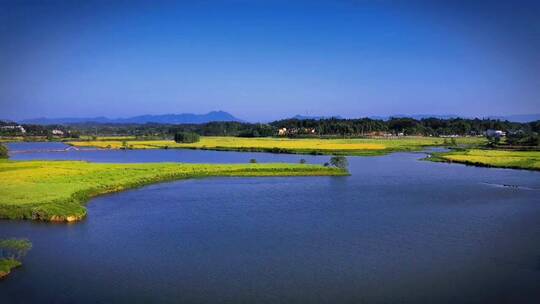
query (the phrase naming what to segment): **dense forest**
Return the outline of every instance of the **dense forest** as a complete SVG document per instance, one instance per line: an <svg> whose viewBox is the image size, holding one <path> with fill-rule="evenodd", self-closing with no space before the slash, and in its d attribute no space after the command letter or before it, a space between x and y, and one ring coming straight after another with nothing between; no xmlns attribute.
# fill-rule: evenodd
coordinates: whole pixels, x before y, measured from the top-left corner
<svg viewBox="0 0 540 304"><path fill-rule="evenodd" d="M63 137L96 136L135 136L143 138L173 138L176 133L183 132L196 133L203 136L230 136L253 137L283 136L292 137L358 137L381 136L411 136L415 135L430 136L475 136L482 135L489 129L500 130L515 137L519 135L536 136L540 131L540 121L521 123L488 119L449 119L429 118L418 120L410 118L392 118L388 120L379 120L366 118L358 119L343 119L332 118L328 119L288 119L276 121L267 124L234 122L213 122L202 124L187 124L173 125L149 123L145 124L103 124L93 123L62 125L21 125L5 122L0 122L0 136L44 136L51 137L56 136Z"/></svg>

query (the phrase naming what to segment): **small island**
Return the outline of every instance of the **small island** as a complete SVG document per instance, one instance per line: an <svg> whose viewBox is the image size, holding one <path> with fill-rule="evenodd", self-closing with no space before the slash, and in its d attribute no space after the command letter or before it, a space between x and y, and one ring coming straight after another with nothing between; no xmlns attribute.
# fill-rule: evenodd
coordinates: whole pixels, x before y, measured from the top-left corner
<svg viewBox="0 0 540 304"><path fill-rule="evenodd" d="M30 241L25 239L0 239L0 280L8 276L14 268L22 266L22 259L30 249L31 249L32 245Z"/></svg>
<svg viewBox="0 0 540 304"><path fill-rule="evenodd" d="M483 167L493 167L513 169L540 170L540 151L517 151L505 150L483 149L471 149L469 150L455 150L444 153L433 153L429 159L429 160L438 162L459 163L467 165Z"/></svg>

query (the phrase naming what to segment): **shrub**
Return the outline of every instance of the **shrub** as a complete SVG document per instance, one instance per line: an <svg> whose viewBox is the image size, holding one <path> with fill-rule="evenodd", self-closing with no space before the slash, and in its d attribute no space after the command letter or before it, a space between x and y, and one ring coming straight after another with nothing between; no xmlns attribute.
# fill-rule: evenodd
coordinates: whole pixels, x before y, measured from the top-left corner
<svg viewBox="0 0 540 304"><path fill-rule="evenodd" d="M18 260L25 256L27 252L31 249L32 245L30 241L26 239L4 239L0 241L0 258L14 259Z"/></svg>
<svg viewBox="0 0 540 304"><path fill-rule="evenodd" d="M9 157L8 152L8 150L4 145L0 144L0 159L3 158L7 158Z"/></svg>
<svg viewBox="0 0 540 304"><path fill-rule="evenodd" d="M176 133L174 137L175 142L180 143L194 143L199 141L200 140L200 136L196 133L188 132L178 132L180 133Z"/></svg>
<svg viewBox="0 0 540 304"><path fill-rule="evenodd" d="M331 165L341 169L347 169L348 165L348 161L346 157L342 156L334 156L330 159L330 163Z"/></svg>
<svg viewBox="0 0 540 304"><path fill-rule="evenodd" d="M538 134L534 133L530 133L518 132L520 133L513 134L509 134L506 139L506 141L509 145L526 146L539 146L540 144L540 137Z"/></svg>

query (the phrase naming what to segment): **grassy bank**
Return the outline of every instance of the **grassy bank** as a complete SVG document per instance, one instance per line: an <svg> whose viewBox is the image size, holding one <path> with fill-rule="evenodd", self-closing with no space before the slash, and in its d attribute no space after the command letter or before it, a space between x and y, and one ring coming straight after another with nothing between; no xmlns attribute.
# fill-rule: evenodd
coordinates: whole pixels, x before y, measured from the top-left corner
<svg viewBox="0 0 540 304"><path fill-rule="evenodd" d="M32 247L32 243L26 239L18 239L12 238L10 239L0 239L0 279L4 278L9 275L12 269L18 267L22 265L21 260Z"/></svg>
<svg viewBox="0 0 540 304"><path fill-rule="evenodd" d="M167 163L141 164L100 164L76 161L16 161L0 160L0 218L17 219L28 219L52 221L76 221L86 216L86 209L83 205L92 197L102 194L124 190L158 182L190 178L217 176L323 176L345 175L349 173L340 169L315 165L285 164L235 164L219 165Z"/></svg>
<svg viewBox="0 0 540 304"><path fill-rule="evenodd" d="M9 275L12 269L18 267L22 265L21 262L15 259L0 259L0 280L8 275Z"/></svg>
<svg viewBox="0 0 540 304"><path fill-rule="evenodd" d="M476 166L493 167L508 168L534 170L540 170L540 151L511 151L480 149L473 149L467 150L454 151L446 153L435 153L428 159L434 161L453 162Z"/></svg>
<svg viewBox="0 0 540 304"><path fill-rule="evenodd" d="M446 141L442 138L432 137L412 137L369 139L299 139L277 138L251 138L229 137L201 137L201 141L194 143L178 143L166 140L146 141L129 140L125 142L130 149L158 149L173 148L219 150L259 152L306 154L328 154L351 155L380 155L400 151L417 151L432 146L444 146ZM81 141L69 142L69 144L80 147L94 147L106 149L120 149L124 146L121 140L97 140L95 141ZM457 145L477 145L485 143L485 139L474 137L456 138Z"/></svg>

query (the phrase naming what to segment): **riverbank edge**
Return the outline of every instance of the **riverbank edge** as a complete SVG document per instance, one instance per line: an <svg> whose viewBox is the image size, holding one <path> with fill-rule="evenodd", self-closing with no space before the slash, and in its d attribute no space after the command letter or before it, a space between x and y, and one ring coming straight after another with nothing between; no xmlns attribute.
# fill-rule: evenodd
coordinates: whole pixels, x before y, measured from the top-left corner
<svg viewBox="0 0 540 304"><path fill-rule="evenodd" d="M447 163L451 164L453 163L460 164L468 166L490 168L510 169L517 170L523 170L527 171L540 172L540 169L534 168L528 168L519 166L507 165L495 165L479 162L463 160L456 160L445 158L445 155L450 155L457 151L451 151L449 152L433 152L429 153L428 157L422 159L422 160L434 162Z"/></svg>
<svg viewBox="0 0 540 304"><path fill-rule="evenodd" d="M12 270L18 267L22 266L22 264L20 261L13 259L0 259L0 280L4 279L10 274Z"/></svg>
<svg viewBox="0 0 540 304"><path fill-rule="evenodd" d="M224 147L220 146L212 147L182 147L160 146L151 146L152 148L130 148L127 150L157 150L161 149L190 150L219 151L265 153L282 154L305 155L321 155L352 156L385 156L393 153L406 152L420 152L428 148L448 147L445 145L429 145L429 144L404 148L382 149L378 150L374 149L358 150L332 150L310 149L293 149L274 147L269 148L263 147ZM122 150L122 148L103 148L96 146L79 146L76 141L63 142L63 143L77 148L94 147L97 149L105 151L110 150Z"/></svg>
<svg viewBox="0 0 540 304"><path fill-rule="evenodd" d="M204 178L217 177L290 177L294 176L298 177L319 176L348 176L351 174L346 170L333 167L326 167L318 165L302 165L294 164L295 167L283 168L275 167L271 167L272 164L266 164L263 168L256 164L249 168L243 168L240 170L228 170L218 171L206 174L198 172L198 173L187 174L183 172L154 176L143 181L128 182L111 185L103 188L91 188L73 193L68 199L57 201L53 203L57 209L67 208L77 210L66 214L56 213L52 213L42 206L16 206L0 205L0 219L19 220L30 220L61 223L71 223L83 220L87 215L87 210L84 206L90 200L98 196L139 188L149 185L180 180Z"/></svg>

